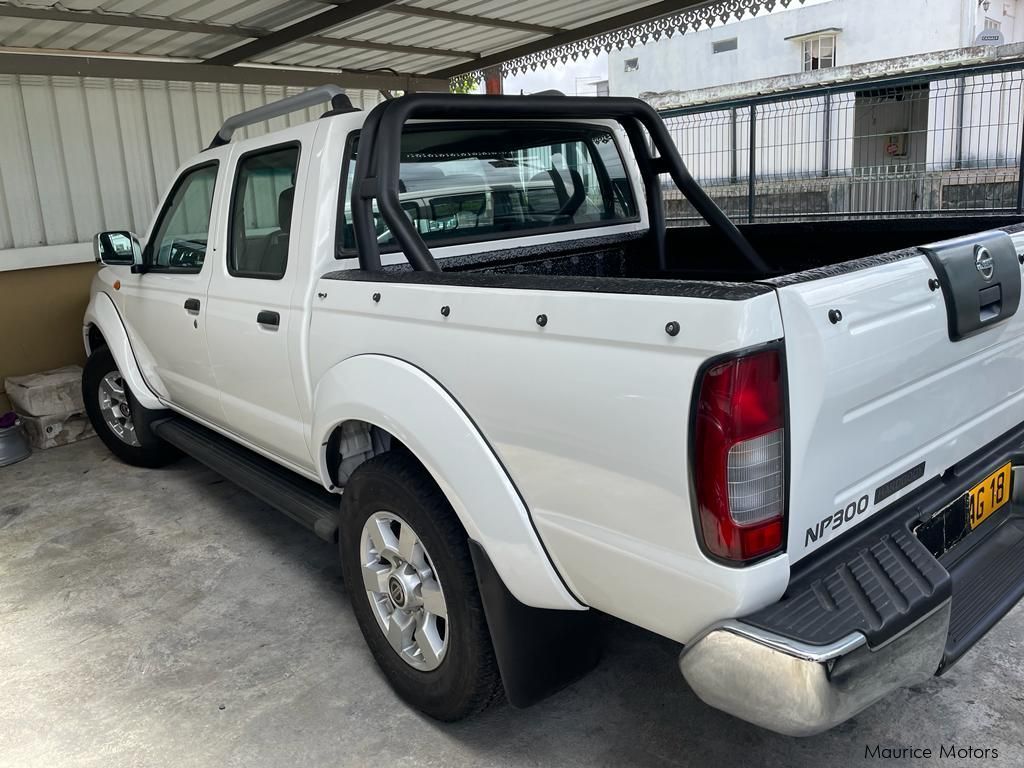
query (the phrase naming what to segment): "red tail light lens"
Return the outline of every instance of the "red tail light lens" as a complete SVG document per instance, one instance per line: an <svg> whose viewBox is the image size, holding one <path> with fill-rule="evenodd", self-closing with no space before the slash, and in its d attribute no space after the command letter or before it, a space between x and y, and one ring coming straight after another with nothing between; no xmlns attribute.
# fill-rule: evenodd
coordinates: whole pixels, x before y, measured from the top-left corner
<svg viewBox="0 0 1024 768"><path fill-rule="evenodd" d="M723 559L747 561L779 550L782 546L785 509L785 430L780 357L778 350L767 350L743 356L712 366L703 375L697 405L694 464L696 493L703 539L707 550Z"/></svg>

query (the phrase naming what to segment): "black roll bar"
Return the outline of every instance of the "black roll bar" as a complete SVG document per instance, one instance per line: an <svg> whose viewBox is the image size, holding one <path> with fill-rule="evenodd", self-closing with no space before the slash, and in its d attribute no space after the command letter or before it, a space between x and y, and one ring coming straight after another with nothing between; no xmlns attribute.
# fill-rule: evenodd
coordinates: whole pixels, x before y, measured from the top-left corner
<svg viewBox="0 0 1024 768"><path fill-rule="evenodd" d="M555 95L510 96L415 93L384 102L371 111L361 131L351 198L354 231L362 270L379 270L381 265L371 201L377 199L379 211L413 267L421 271L441 271L415 226L401 208L399 186L402 129L410 119L454 120L547 119L554 120L611 119L623 126L644 179L651 230L661 268L665 266L665 221L659 173L668 173L678 188L710 226L718 230L755 270L768 272L769 268L733 223L698 184L688 170L658 113L647 103L637 99L616 97L571 97ZM643 132L645 128L659 156L652 157Z"/></svg>

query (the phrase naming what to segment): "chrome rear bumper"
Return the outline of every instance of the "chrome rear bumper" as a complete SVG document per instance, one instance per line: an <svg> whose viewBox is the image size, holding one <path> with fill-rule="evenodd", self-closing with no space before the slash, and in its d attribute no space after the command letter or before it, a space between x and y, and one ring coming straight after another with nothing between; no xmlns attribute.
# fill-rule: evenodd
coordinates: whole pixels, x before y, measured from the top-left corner
<svg viewBox="0 0 1024 768"><path fill-rule="evenodd" d="M679 667L688 684L705 703L754 724L790 736L810 736L840 724L898 688L919 683L933 676L942 661L950 620L949 600L903 632L878 648L870 648L865 636L856 632L826 647L802 644L738 621L730 621L712 628L680 654Z"/></svg>

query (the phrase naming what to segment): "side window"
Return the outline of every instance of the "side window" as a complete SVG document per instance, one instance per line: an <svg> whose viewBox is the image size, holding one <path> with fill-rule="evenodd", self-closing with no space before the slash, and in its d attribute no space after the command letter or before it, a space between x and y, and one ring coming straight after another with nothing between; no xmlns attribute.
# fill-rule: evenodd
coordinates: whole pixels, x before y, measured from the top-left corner
<svg viewBox="0 0 1024 768"><path fill-rule="evenodd" d="M402 135L400 175L400 203L428 245L493 239L584 227L596 227L633 220L638 213L626 170L611 132L593 125L514 123L491 125L409 127ZM349 154L339 230L338 245L342 255L355 247L350 207L354 163L359 148L356 144ZM377 239L382 251L395 250L398 245L383 219L376 215Z"/></svg>
<svg viewBox="0 0 1024 768"><path fill-rule="evenodd" d="M177 182L165 207L149 244L149 268L156 271L199 273L204 263L209 233L212 204L218 169L215 163L198 167L186 172Z"/></svg>
<svg viewBox="0 0 1024 768"><path fill-rule="evenodd" d="M286 271L296 172L299 158L299 148L296 144L264 150L244 156L239 161L233 193L230 226L228 269L230 274L237 277L281 279Z"/></svg>

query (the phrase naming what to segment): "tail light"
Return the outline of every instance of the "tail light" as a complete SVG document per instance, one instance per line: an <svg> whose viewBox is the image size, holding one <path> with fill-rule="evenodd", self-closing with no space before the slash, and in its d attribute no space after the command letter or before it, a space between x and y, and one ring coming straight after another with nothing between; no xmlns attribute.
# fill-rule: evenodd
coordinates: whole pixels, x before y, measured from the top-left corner
<svg viewBox="0 0 1024 768"><path fill-rule="evenodd" d="M780 354L774 349L741 356L712 366L704 372L697 403L694 462L696 494L702 535L707 551L727 560L746 561L777 551L782 547L785 509L785 427Z"/></svg>

